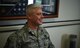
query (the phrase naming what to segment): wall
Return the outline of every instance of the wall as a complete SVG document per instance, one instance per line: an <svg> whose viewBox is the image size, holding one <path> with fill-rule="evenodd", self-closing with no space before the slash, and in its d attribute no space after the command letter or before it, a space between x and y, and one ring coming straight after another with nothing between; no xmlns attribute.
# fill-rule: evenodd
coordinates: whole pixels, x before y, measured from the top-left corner
<svg viewBox="0 0 80 48"><path fill-rule="evenodd" d="M80 0L60 0L59 7L59 17L57 18L44 19L43 21L45 22L52 21L58 21L69 20L73 20L80 19L80 13L79 15L80 11ZM71 25L73 26L68 26L56 27L46 28L50 35L51 40L52 42L55 46L55 48L61 48L61 45L62 41L61 43L62 37L64 34L74 34L78 35L80 31L79 27L80 29L80 25ZM6 42L6 38L12 33L14 32L7 32L5 33L0 33L0 48L2 48L3 47L5 42ZM4 23L9 24L13 24L22 23L20 22L24 23L27 21L24 20L14 20L10 21L0 21L1 23L0 22L1 25L6 24ZM1 24L2 22L3 24ZM49 23L48 25L50 25Z"/></svg>
<svg viewBox="0 0 80 48"><path fill-rule="evenodd" d="M59 17L54 19L49 19L49 20L54 20L55 21L55 20L59 20L60 21L60 20L75 20L75 19L80 19L80 5L79 5L80 4L80 0L60 0L60 4L59 4ZM80 25L74 25L74 26L65 26L65 27L53 27L53 28L46 28L49 33L51 37L51 39L54 45L55 45L55 48L61 48L61 38L63 34L77 34L78 35L80 31ZM80 46L80 45L79 45ZM80 47L79 48L80 48Z"/></svg>

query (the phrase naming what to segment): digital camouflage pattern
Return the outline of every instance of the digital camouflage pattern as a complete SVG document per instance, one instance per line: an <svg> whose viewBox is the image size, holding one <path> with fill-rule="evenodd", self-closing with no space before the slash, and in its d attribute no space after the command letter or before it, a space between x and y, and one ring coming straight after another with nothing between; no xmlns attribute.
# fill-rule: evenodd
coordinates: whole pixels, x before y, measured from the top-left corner
<svg viewBox="0 0 80 48"><path fill-rule="evenodd" d="M54 46L51 41L49 37L49 36L48 32L43 28L41 27L40 26L38 30L32 30L28 28L27 28L26 24L23 28L18 31L14 33L9 36L7 41L4 47L5 48L54 48Z"/></svg>

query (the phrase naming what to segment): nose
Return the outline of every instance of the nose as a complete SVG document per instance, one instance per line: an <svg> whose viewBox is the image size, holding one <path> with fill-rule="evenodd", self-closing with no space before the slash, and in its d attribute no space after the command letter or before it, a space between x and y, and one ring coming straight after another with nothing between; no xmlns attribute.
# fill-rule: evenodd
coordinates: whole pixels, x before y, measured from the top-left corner
<svg viewBox="0 0 80 48"><path fill-rule="evenodd" d="M44 18L43 14L42 16L41 14L41 18Z"/></svg>

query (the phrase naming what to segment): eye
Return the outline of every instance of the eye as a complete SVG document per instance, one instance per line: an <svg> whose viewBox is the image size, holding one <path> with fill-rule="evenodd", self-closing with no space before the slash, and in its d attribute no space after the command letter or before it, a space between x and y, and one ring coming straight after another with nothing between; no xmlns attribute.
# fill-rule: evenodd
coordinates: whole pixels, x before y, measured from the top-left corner
<svg viewBox="0 0 80 48"><path fill-rule="evenodd" d="M42 13L37 13L37 15L42 15Z"/></svg>

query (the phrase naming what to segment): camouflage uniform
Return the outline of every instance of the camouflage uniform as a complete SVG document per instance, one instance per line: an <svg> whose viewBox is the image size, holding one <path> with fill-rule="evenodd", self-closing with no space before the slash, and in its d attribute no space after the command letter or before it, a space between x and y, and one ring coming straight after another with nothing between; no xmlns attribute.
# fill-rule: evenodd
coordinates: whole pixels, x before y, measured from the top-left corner
<svg viewBox="0 0 80 48"><path fill-rule="evenodd" d="M54 48L54 46L50 40L49 35L44 28L41 27L37 30L32 30L28 28L27 28L26 24L23 28L16 32L10 35L4 47L5 48Z"/></svg>

